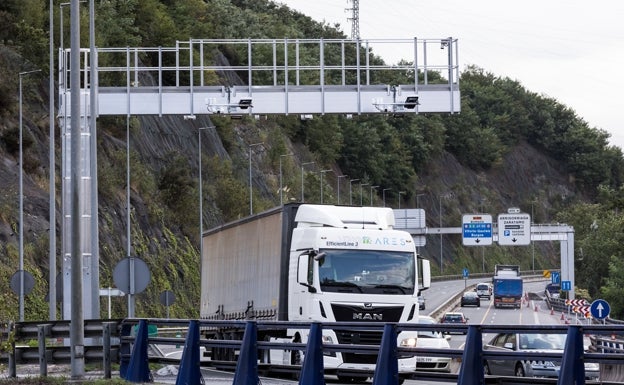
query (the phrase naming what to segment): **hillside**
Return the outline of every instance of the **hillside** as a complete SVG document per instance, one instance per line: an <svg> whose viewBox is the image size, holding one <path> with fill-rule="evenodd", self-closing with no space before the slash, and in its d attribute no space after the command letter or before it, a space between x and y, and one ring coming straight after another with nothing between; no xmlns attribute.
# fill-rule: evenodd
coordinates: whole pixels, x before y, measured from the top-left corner
<svg viewBox="0 0 624 385"><path fill-rule="evenodd" d="M305 176L305 202L320 201L320 169L332 169L324 175L324 203L336 203L338 174L381 188L374 190L373 204L383 205L382 188L386 189L387 206L411 207L425 208L429 227L439 226L441 209L443 226L460 226L462 213L484 211L495 215L515 206L533 214L535 223L564 222L586 228L596 216L610 224L599 228L615 232L622 228L621 219L610 214L624 206L621 189L624 178L624 160L620 149L607 146L607 133L590 127L572 111L550 99L533 94L512 80L497 78L475 67L462 72L462 113L454 116L422 115L403 118L361 116L351 120L333 116L316 117L311 121L301 121L296 117L277 117L261 120L201 116L191 123L180 116L98 119L98 167L101 286L114 286L110 275L116 263L127 255L126 166L126 126L130 128L131 251L149 264L153 278L148 289L137 297L137 316L164 316L156 298L165 288L178 293L178 300L170 310L172 317L195 317L198 313L199 284L198 267L198 129L202 128L203 225L205 229L249 214L248 162L250 144L263 142L251 152L255 213L279 204L279 164L283 161L283 183L287 187L286 200L300 200L301 163L316 162ZM36 277L35 291L26 298L27 319L47 318L48 236L48 74L24 78L24 232L26 269ZM0 48L0 186L3 192L0 196L0 263L1 317L16 318L18 297L8 288L8 279L18 267L18 180L19 110L16 73L42 63L22 47L7 41ZM341 33L270 2L212 2L214 14L225 12L255 20L259 16L280 22L262 24L287 30L295 37L307 34L335 37ZM464 266L477 273L482 268L482 251L461 247L461 239L444 237L444 274L459 273ZM510 249L493 246L484 251L487 271L497 262L514 262L529 270L533 248ZM558 243L535 243L536 269L558 266ZM598 246L580 229L577 244L606 260L619 253L619 244ZM605 261L581 285L595 296L611 275ZM184 19L186 0L173 7L168 1L131 3L136 13L149 3L169 12L169 19ZM60 136L56 126L57 244L60 252ZM158 33L146 34L146 20L135 20L126 33L147 45ZM440 238L430 237L422 251L436 269L440 256ZM212 18L197 29L216 37L229 34ZM368 186L361 197L358 183L353 184L353 202L370 203ZM124 316L125 298L114 299L113 316ZM348 180L342 177L341 204L347 202ZM119 7L101 17L109 17L124 10ZM204 5L198 5L198 15L207 12ZM160 28L174 28L169 22L162 22ZM185 28L170 35L189 34ZM231 60L225 48L222 60ZM276 32L258 28L264 35ZM102 39L110 39L109 33L102 33Z"/></svg>

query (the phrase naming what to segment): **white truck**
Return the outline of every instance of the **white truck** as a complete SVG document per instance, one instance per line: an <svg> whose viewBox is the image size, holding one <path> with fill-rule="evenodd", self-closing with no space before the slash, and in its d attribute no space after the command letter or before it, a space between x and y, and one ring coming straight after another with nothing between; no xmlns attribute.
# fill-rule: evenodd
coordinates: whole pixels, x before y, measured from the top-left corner
<svg viewBox="0 0 624 385"><path fill-rule="evenodd" d="M421 290L429 288L431 279L429 261L418 257L413 239L409 233L394 229L394 214L390 208L295 204L286 205L206 231L203 236L203 255L201 261L201 303L200 316L205 319L254 319L259 321L380 322L418 323L419 311L417 298ZM329 352L324 355L325 374L336 374L343 380L361 380L361 373L374 371L377 355L353 353ZM348 332L323 328L323 344L375 344L381 341L381 333L355 330ZM279 334L275 331L259 331L258 340L306 342L309 330L294 328ZM261 363L283 365L299 364L302 357L299 351L288 352L272 350L260 355ZM398 333L397 346L416 346L416 331ZM416 365L416 357L399 359L399 372L414 372ZM214 349L211 360L225 360L233 357L224 357L223 349Z"/></svg>

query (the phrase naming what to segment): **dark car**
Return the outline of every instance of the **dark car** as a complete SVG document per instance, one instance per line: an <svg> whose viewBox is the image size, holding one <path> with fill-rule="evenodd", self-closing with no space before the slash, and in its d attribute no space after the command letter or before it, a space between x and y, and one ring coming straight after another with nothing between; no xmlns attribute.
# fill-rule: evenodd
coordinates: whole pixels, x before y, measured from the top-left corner
<svg viewBox="0 0 624 385"><path fill-rule="evenodd" d="M461 300L461 307L468 306L473 306L480 307L480 298L478 294L475 292L471 291L469 292L465 292L462 297Z"/></svg>
<svg viewBox="0 0 624 385"><path fill-rule="evenodd" d="M463 313L459 312L446 312L442 318L441 317L440 323L447 324L466 324L468 320ZM445 334L449 334L452 332L450 331L445 331ZM465 334L468 332L465 330L460 333Z"/></svg>

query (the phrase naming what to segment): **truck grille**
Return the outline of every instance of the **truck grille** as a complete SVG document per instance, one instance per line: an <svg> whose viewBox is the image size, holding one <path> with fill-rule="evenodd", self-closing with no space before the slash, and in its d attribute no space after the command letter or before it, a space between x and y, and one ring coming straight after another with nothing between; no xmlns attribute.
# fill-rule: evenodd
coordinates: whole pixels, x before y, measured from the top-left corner
<svg viewBox="0 0 624 385"><path fill-rule="evenodd" d="M403 310L403 306L387 307L368 307L353 305L342 305L332 304L332 311L337 322L355 322L359 321L366 322L381 322L385 323L390 322L399 322Z"/></svg>
<svg viewBox="0 0 624 385"><path fill-rule="evenodd" d="M332 304L332 310L337 321L352 322L362 321L363 322L398 322L403 311L403 307L399 306L395 307L368 307L352 305L342 305ZM382 337L382 332L372 331L358 331L336 330L338 344L369 345L380 345ZM375 364L377 360L377 354L350 353L342 352L344 363Z"/></svg>

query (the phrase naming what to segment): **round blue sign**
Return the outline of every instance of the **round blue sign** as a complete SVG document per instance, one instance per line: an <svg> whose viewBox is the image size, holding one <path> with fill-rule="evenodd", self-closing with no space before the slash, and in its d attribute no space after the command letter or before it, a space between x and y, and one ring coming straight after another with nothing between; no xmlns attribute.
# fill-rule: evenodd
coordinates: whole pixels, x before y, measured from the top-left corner
<svg viewBox="0 0 624 385"><path fill-rule="evenodd" d="M590 306L590 311L593 318L599 319L603 319L609 316L610 312L610 306L608 302L602 299L597 299L592 302Z"/></svg>

